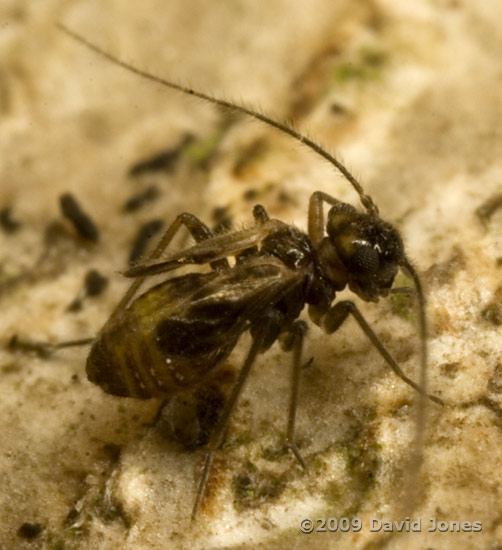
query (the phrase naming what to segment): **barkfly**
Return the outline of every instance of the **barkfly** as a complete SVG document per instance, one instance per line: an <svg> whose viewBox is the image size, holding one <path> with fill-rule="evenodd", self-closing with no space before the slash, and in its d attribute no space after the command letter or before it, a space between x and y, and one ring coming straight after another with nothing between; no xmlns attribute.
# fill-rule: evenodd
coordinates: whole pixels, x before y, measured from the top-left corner
<svg viewBox="0 0 502 550"><path fill-rule="evenodd" d="M407 257L399 231L379 216L377 206L343 164L313 141L288 126L253 110L162 79L138 69L105 52L76 33L60 25L66 34L115 64L146 79L262 121L309 147L339 170L357 192L363 207L363 212L323 192L313 192L308 207L308 229L307 233L279 220L270 218L262 205L255 206L253 212L255 223L251 228L214 235L204 223L191 214L182 213L171 223L148 260L125 271L134 281L92 344L86 367L88 378L111 395L141 398L167 398L185 390L199 387L227 358L244 332L250 331L252 342L242 367L210 437L192 516L194 518L203 499L215 452L222 446L227 425L256 357L277 341L292 355L292 376L286 443L302 466L306 465L295 443L295 420L306 323L297 319L306 305L312 321L328 334L334 333L348 317L352 316L386 362L403 381L419 392L420 402L415 445L417 467L420 460L426 396L440 405L442 400L426 393L427 341L425 298L419 276ZM375 302L390 294L398 269L408 275L413 282L418 300L421 347L421 372L418 384L405 375L352 301L335 301L336 293L347 287L365 301ZM137 296L138 290L148 276L173 272L182 266L208 264L211 270L173 276ZM179 252L164 253L175 235L184 225L197 243ZM324 203L330 207L325 224Z"/></svg>

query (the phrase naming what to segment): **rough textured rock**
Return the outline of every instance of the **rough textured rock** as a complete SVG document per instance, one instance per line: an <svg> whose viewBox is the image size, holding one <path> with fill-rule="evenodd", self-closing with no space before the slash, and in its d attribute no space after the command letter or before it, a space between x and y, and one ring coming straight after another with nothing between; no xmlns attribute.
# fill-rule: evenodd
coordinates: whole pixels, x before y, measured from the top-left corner
<svg viewBox="0 0 502 550"><path fill-rule="evenodd" d="M0 333L2 344L0 352L0 548L304 548L306 543L317 548L494 548L501 539L500 510L502 315L500 276L502 214L495 208L502 178L502 27L499 2L488 0L477 4L458 1L391 2L314 0L294 3L283 0L206 2L199 0L160 2L26 2L17 0L0 6ZM155 416L156 403L110 397L85 379L85 349L67 349L44 359L35 353L11 353L4 348L11 335L52 342L90 336L100 329L127 285L117 272L125 267L140 225L157 218L169 222L181 211L190 211L211 223L250 223L252 205L263 203L272 215L306 228L307 197L319 189L357 205L355 193L328 165L283 135L139 79L84 49L55 28L61 20L100 46L150 71L230 99L255 105L279 119L292 119L298 127L337 153L360 179L386 219L398 225L427 287L430 330L429 390L456 406L429 406L423 468L416 476L420 500L410 519L422 518L422 532L388 533L370 531L370 519L405 520L408 475L415 421L415 393L392 374L351 320L331 338L312 327L304 353L314 361L303 374L298 421L299 442L310 468L304 473L280 447L286 424L290 358L275 347L260 359L245 389L214 472L210 495L196 525L188 521L204 451L189 451L145 425ZM385 300L360 307L408 375L418 377L418 338L413 316L400 301ZM59 196L71 192L100 229L100 243L86 243L59 211ZM302 517L361 518L362 532L299 533ZM91 267L110 279L110 284L100 296L84 298L79 311L68 311ZM482 532L428 532L430 518L448 522L482 522ZM128 171L139 162L165 152L163 168L128 177ZM153 187L158 191L134 211L124 212L125 202ZM237 369L249 342L245 337L227 366Z"/></svg>

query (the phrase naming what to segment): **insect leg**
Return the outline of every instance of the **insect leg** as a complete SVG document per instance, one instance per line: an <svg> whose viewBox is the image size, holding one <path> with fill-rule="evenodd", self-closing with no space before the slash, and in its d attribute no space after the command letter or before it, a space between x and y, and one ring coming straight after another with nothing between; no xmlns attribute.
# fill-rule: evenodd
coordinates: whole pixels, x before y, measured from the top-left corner
<svg viewBox="0 0 502 550"><path fill-rule="evenodd" d="M255 335L250 349L227 402L211 436L205 458L204 466L191 516L192 521L195 520L198 510L202 502L205 493L210 472L214 457L214 453L219 449L223 442L226 428L229 420L239 396L253 364L264 343L270 324L265 322L259 332Z"/></svg>
<svg viewBox="0 0 502 550"><path fill-rule="evenodd" d="M6 348L12 352L32 352L43 358L49 357L54 350L63 348L83 346L91 344L94 340L94 338L89 338L66 341L55 344L48 342L35 342L33 341L20 339L16 334L9 339Z"/></svg>
<svg viewBox="0 0 502 550"><path fill-rule="evenodd" d="M316 191L311 196L309 201L308 216L308 233L311 240L316 248L321 242L324 236L325 227L324 222L323 203L325 202L333 206L342 205L345 204L326 193L320 191Z"/></svg>
<svg viewBox="0 0 502 550"><path fill-rule="evenodd" d="M350 313L387 363L400 378L406 383L422 394L424 393L422 388L412 380L406 376L362 315L356 305L350 301L342 301L335 304L328 312L323 320L322 326L326 333L330 334L336 331L343 323ZM438 404L443 405L445 404L443 400L433 395L425 394L431 400Z"/></svg>
<svg viewBox="0 0 502 550"><path fill-rule="evenodd" d="M405 296L409 296L414 294L416 291L413 287L409 287L408 286L404 287L400 287L392 288L390 291L391 294L401 294Z"/></svg>
<svg viewBox="0 0 502 550"><path fill-rule="evenodd" d="M258 223L247 229L220 234L202 241L188 248L169 255L167 258L150 260L126 270L121 273L127 277L135 278L163 273L188 265L212 264L230 256L237 256L242 252L260 244L265 238L275 232L283 230L287 225L277 219L267 219L268 216L262 206L255 207L254 216Z"/></svg>
<svg viewBox="0 0 502 550"><path fill-rule="evenodd" d="M258 225L262 225L270 219L268 214L263 206L259 204L257 204L253 209L253 215Z"/></svg>
<svg viewBox="0 0 502 550"><path fill-rule="evenodd" d="M194 215L187 213L181 213L176 218L166 231L157 246L144 263L148 263L157 259L161 256L176 234L183 224L186 227L197 242L201 242L214 236L208 227ZM123 310L130 302L147 276L145 275L135 279L113 312L110 318L111 319ZM213 269L220 269L229 267L228 261L225 257L210 263Z"/></svg>
<svg viewBox="0 0 502 550"><path fill-rule="evenodd" d="M288 415L288 421L286 437L286 445L293 453L302 467L306 470L306 465L305 461L301 455L296 444L295 431L295 419L298 402L299 384L301 365L301 359L305 334L307 330L307 324L301 320L295 322L291 328L288 338L282 346L285 351L293 350L293 359L291 385L291 394Z"/></svg>

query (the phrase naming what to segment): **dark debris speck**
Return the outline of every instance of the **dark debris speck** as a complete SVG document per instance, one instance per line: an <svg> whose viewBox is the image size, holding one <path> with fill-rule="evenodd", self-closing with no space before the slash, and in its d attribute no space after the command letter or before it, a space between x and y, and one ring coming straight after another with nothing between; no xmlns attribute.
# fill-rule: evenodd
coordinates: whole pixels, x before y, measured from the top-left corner
<svg viewBox="0 0 502 550"><path fill-rule="evenodd" d="M40 523L34 523L24 522L19 528L17 532L18 536L22 538L30 540L36 538L41 532L43 528Z"/></svg>
<svg viewBox="0 0 502 550"><path fill-rule="evenodd" d="M81 207L74 196L69 193L66 193L60 196L60 204L62 215L72 223L78 234L82 239L96 243L99 241L99 231L97 226L91 218Z"/></svg>
<svg viewBox="0 0 502 550"><path fill-rule="evenodd" d="M255 189L252 188L245 191L242 196L245 201L252 201L256 199L257 199L259 192Z"/></svg>
<svg viewBox="0 0 502 550"><path fill-rule="evenodd" d="M97 270L91 269L86 274L84 283L85 287L86 294L89 296L96 296L102 293L106 288L108 284L108 279L100 274Z"/></svg>
<svg viewBox="0 0 502 550"><path fill-rule="evenodd" d="M143 224L140 228L134 241L129 257L129 263L132 265L136 263L144 254L147 246L151 238L163 228L163 221L159 219L154 219Z"/></svg>
<svg viewBox="0 0 502 550"><path fill-rule="evenodd" d="M160 196L158 188L152 185L143 191L136 194L129 198L125 203L123 207L123 211L130 213L138 210L147 204L152 202Z"/></svg>
<svg viewBox="0 0 502 550"><path fill-rule="evenodd" d="M145 159L135 162L130 168L128 172L129 176L135 177L149 172L164 171L169 173L173 171L176 165L181 153L188 145L194 141L194 137L190 134L185 134L179 144L167 150L156 153Z"/></svg>
<svg viewBox="0 0 502 550"><path fill-rule="evenodd" d="M0 226L6 234L12 234L19 230L21 226L21 222L12 217L12 212L11 207L6 207L1 209L0 210Z"/></svg>

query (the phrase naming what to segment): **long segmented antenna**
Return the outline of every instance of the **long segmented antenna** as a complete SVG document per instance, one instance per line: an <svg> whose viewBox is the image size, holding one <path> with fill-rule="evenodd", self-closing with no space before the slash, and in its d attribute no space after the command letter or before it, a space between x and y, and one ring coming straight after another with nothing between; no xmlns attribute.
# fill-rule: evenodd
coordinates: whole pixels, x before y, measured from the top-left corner
<svg viewBox="0 0 502 550"><path fill-rule="evenodd" d="M141 69L105 51L82 36L61 23L57 23L57 27L66 34L96 53L117 65L143 78L186 94L190 95L235 112L243 113L283 132L291 136L311 149L330 163L348 180L358 194L362 204L370 214L378 215L378 208L370 197L364 191L360 183L337 158L327 152L317 143L298 132L286 123L279 122L259 112L245 106L236 104L204 93L155 75Z"/></svg>

